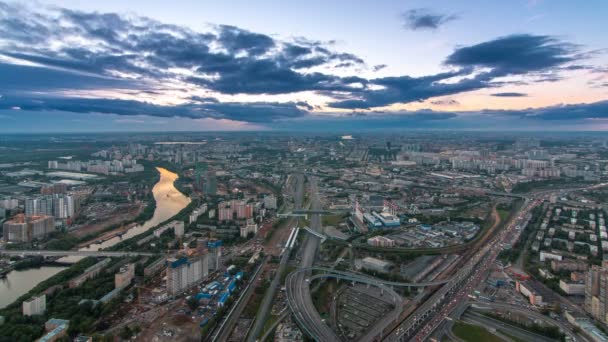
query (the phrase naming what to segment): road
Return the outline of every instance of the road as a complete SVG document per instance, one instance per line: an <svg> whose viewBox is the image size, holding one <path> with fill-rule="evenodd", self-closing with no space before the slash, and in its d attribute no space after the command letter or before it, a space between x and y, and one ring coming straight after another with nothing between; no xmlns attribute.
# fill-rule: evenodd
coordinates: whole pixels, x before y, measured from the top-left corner
<svg viewBox="0 0 608 342"><path fill-rule="evenodd" d="M441 285L449 282L449 279L434 281L413 283L415 282L399 282L383 280L378 278L372 277L362 273L354 272L337 271L330 268L316 267L311 267L307 268L300 268L292 273L303 272L311 273L313 270L321 273L334 274L333 278L336 278L373 285L380 285L400 287L423 287Z"/></svg>
<svg viewBox="0 0 608 342"><path fill-rule="evenodd" d="M589 340L582 335L576 335L569 325L556 320L546 315L544 315L539 312L531 310L521 306L502 303L492 302L472 302L476 305L476 310L487 310L492 311L498 309L517 313L528 316L528 317L545 322L547 324L559 327L565 334L574 339L580 341L587 341Z"/></svg>
<svg viewBox="0 0 608 342"><path fill-rule="evenodd" d="M553 342L554 340L550 338L528 331L516 326L508 324L499 320L491 318L474 311L467 311L463 316L463 321L472 324L486 328L491 328L508 335L524 341L539 342Z"/></svg>
<svg viewBox="0 0 608 342"><path fill-rule="evenodd" d="M385 340L392 341L426 341L433 332L453 310L461 306L462 302L468 300L468 294L485 278L486 274L501 250L504 243L510 243L518 234L516 227L529 211L541 202L525 200L518 214L512 216L513 218L502 230L491 238L485 245L471 255L468 262L458 271L451 281L438 290L391 333Z"/></svg>
<svg viewBox="0 0 608 342"><path fill-rule="evenodd" d="M12 250L0 249L0 255L19 256L43 256L47 257L56 256L81 256L85 257L89 256L96 257L120 257L143 256L157 256L158 254L153 253L118 251L96 251L60 250Z"/></svg>
<svg viewBox="0 0 608 342"><path fill-rule="evenodd" d="M567 192L563 190L541 191L534 193L535 199L527 198L517 214L513 216L511 220L500 233L493 237L489 243L475 252L467 265L458 271L452 282L445 285L394 330L387 340L392 341L425 341L444 320L451 313L457 308L462 307L462 303L468 300L468 294L482 282L505 244L513 245L519 238L521 232L518 228L532 210L552 195L559 193L563 194ZM570 189L566 191L577 191L587 189L592 189L606 186L608 183L602 183L593 186L582 188Z"/></svg>
<svg viewBox="0 0 608 342"><path fill-rule="evenodd" d="M505 228L492 239L489 244L482 248L476 253L474 258L479 260L475 268L475 271L449 299L448 303L436 314L432 317L429 321L414 337L414 341L422 341L426 340L439 324L456 308L464 301L468 300L468 294L486 277L487 273L493 264L505 243L510 244L519 237L519 232L517 228L528 213L543 201L533 201L525 200L524 204L521 208L518 214L514 215L512 220L505 226Z"/></svg>
<svg viewBox="0 0 608 342"><path fill-rule="evenodd" d="M256 318L250 331L247 337L247 342L255 342L263 329L267 319L274 300L275 295L281 279L282 275L285 271L289 257L290 259L291 248L285 248L280 260L279 266L272 281L263 298L257 313ZM296 189L294 199L294 208L301 209L304 197L304 178L302 174L298 174L296 177Z"/></svg>
<svg viewBox="0 0 608 342"><path fill-rule="evenodd" d="M286 283L288 303L298 303L296 306L289 305L296 321L306 334L313 337L319 341L338 341L340 340L330 327L325 324L318 313L313 303L311 295L309 281L310 271L293 273L288 276ZM312 266L320 240L317 236L306 234L304 240L301 250L301 268L308 268ZM316 211L321 211L321 206L318 192L317 179L313 175L310 179L311 210ZM310 218L310 228L315 231L322 232L320 215L316 214L312 214Z"/></svg>

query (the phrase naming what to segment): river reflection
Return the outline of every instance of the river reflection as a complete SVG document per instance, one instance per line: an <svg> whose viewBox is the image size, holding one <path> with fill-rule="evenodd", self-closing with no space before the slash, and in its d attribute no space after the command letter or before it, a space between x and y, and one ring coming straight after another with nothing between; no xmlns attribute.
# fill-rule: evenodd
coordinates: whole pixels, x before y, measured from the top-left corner
<svg viewBox="0 0 608 342"><path fill-rule="evenodd" d="M144 223L143 225L137 226L131 229L121 237L116 237L108 240L100 244L93 244L85 248L79 249L85 251L97 251L97 250L110 247L124 240L140 234L157 225L169 219L178 213L192 201L180 192L174 186L174 181L179 178L177 174L162 168L156 168L160 173L160 179L152 189L156 203L155 211L152 218Z"/></svg>
<svg viewBox="0 0 608 342"><path fill-rule="evenodd" d="M142 233L169 219L178 213L192 201L180 192L174 186L174 181L179 178L177 174L162 168L157 168L160 174L160 179L155 185L152 190L156 203L156 207L152 218L141 225L136 226L120 237L116 237L99 244L93 244L85 248L79 249L85 251L97 251L97 250L110 247L124 240ZM38 284L64 269L68 267L42 267L37 269L32 269L20 271L13 271L8 274L6 279L0 279L0 309L11 303L20 296L26 293ZM66 257L59 260L63 262L75 262L83 258L81 257Z"/></svg>
<svg viewBox="0 0 608 342"><path fill-rule="evenodd" d="M7 274L7 278L0 279L0 308L6 307L18 298L26 293L39 283L67 268L68 267L56 266L44 266L39 268L17 271L13 271Z"/></svg>

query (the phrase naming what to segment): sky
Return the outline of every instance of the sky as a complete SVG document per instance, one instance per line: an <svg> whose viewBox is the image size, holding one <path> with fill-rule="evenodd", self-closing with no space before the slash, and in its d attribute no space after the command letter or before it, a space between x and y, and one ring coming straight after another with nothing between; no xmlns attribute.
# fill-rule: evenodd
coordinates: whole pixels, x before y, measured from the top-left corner
<svg viewBox="0 0 608 342"><path fill-rule="evenodd" d="M462 1L317 1L277 1L114 0L96 1L52 0L0 2L0 132L187 131L334 131L338 132L428 130L513 131L608 131L608 41L605 32L608 2L601 0L577 2L565 0Z"/></svg>

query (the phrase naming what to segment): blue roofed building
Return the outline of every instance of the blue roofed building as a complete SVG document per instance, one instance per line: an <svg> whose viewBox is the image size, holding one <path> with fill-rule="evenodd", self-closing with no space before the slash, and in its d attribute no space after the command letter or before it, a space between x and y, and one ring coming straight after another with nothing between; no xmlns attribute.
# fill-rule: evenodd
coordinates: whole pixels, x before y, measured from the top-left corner
<svg viewBox="0 0 608 342"><path fill-rule="evenodd" d="M53 342L58 340L66 336L67 336L67 332L69 325L69 320L59 319L53 318L48 320L45 324L45 328L47 333L36 341L41 342Z"/></svg>

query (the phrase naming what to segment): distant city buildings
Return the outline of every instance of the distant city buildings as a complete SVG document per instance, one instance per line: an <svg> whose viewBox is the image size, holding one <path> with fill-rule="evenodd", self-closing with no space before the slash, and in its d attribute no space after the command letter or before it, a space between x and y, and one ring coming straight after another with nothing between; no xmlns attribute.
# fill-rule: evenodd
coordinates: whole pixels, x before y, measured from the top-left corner
<svg viewBox="0 0 608 342"><path fill-rule="evenodd" d="M19 202L17 199L13 198L3 198L5 199L0 199L0 208L6 209L8 210L12 210L18 207L19 203Z"/></svg>
<svg viewBox="0 0 608 342"><path fill-rule="evenodd" d="M193 210L189 217L189 223L191 224L197 221L200 216L207 212L208 207L207 203L205 203Z"/></svg>
<svg viewBox="0 0 608 342"><path fill-rule="evenodd" d="M185 225L183 221L174 220L154 230L153 234L155 237L159 237L165 232L169 230L173 229L176 236L180 237L184 235L184 231Z"/></svg>
<svg viewBox="0 0 608 342"><path fill-rule="evenodd" d="M57 161L48 161L48 169L66 170L78 172L83 171L94 173L98 173L106 175L122 173L127 173L140 172L144 171L144 166L136 163L138 162L134 159L125 159L121 160L92 160L83 162L70 160L64 163L61 163Z"/></svg>
<svg viewBox="0 0 608 342"><path fill-rule="evenodd" d="M584 309L596 319L604 323L608 322L608 269L595 265L593 265L587 274L587 277L585 287L585 298Z"/></svg>
<svg viewBox="0 0 608 342"><path fill-rule="evenodd" d="M102 269L106 266L111 262L111 258L106 258L89 267L81 274L72 279L68 282L69 288L75 288L81 286L84 282L97 276L101 273Z"/></svg>
<svg viewBox="0 0 608 342"><path fill-rule="evenodd" d="M55 222L52 216L27 216L23 214L18 214L3 224L3 237L5 241L16 242L29 242L35 239L40 239L45 237L52 232L55 231Z"/></svg>
<svg viewBox="0 0 608 342"><path fill-rule="evenodd" d="M394 247L395 245L395 241L389 238L387 238L383 236L376 236L371 238L367 239L367 244L371 246L378 247Z"/></svg>
<svg viewBox="0 0 608 342"><path fill-rule="evenodd" d="M217 192L217 180L216 171L214 170L208 170L205 174L205 175L202 186L202 190L203 194L208 195L215 195Z"/></svg>
<svg viewBox="0 0 608 342"><path fill-rule="evenodd" d="M267 209L277 209L277 198L273 195L266 195L264 198L264 207Z"/></svg>
<svg viewBox="0 0 608 342"><path fill-rule="evenodd" d="M119 272L115 274L115 288L122 289L130 285L134 277L135 273L135 264L131 263L125 265L120 268Z"/></svg>
<svg viewBox="0 0 608 342"><path fill-rule="evenodd" d="M218 240L212 239L207 242L208 254L208 262L209 272L219 270L222 266L222 240Z"/></svg>
<svg viewBox="0 0 608 342"><path fill-rule="evenodd" d="M253 217L254 208L252 204L248 204L244 201L240 200L233 200L229 202L220 202L218 205L218 221L229 221L235 219L248 219Z"/></svg>
<svg viewBox="0 0 608 342"><path fill-rule="evenodd" d="M53 342L63 340L68 336L69 320L50 318L45 324L45 330L46 334L36 341L38 342Z"/></svg>
<svg viewBox="0 0 608 342"><path fill-rule="evenodd" d="M22 303L22 312L24 316L28 316L41 315L46 311L46 295L42 294L42 295L32 297Z"/></svg>
<svg viewBox="0 0 608 342"><path fill-rule="evenodd" d="M253 219L248 219L246 225L240 228L240 237L245 238L246 238L251 234L257 234L258 229L258 225L255 223Z"/></svg>
<svg viewBox="0 0 608 342"><path fill-rule="evenodd" d="M74 217L80 206L79 199L75 196L63 194L55 194L53 195L49 195L36 198L27 198L25 201L25 212L26 216L31 216L42 215L53 216L58 219L65 219Z"/></svg>
<svg viewBox="0 0 608 342"><path fill-rule="evenodd" d="M177 258L171 258L167 259L168 264L167 271L167 290L169 294L176 295L196 284L209 274L208 256L204 254L190 257L185 256Z"/></svg>

